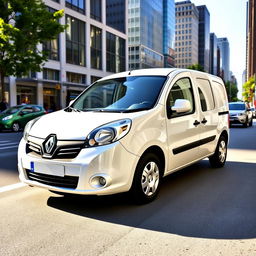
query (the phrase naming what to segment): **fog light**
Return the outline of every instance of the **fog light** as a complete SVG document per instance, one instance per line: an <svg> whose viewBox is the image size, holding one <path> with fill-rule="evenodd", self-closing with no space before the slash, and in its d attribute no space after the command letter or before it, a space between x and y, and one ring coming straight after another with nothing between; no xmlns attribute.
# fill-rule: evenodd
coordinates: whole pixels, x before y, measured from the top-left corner
<svg viewBox="0 0 256 256"><path fill-rule="evenodd" d="M103 177L99 177L99 181L100 185L105 186L106 184L106 179Z"/></svg>
<svg viewBox="0 0 256 256"><path fill-rule="evenodd" d="M91 177L90 181L90 185L94 188L99 188L97 189L109 186L111 184L111 180L109 176L104 174L96 174L95 176Z"/></svg>

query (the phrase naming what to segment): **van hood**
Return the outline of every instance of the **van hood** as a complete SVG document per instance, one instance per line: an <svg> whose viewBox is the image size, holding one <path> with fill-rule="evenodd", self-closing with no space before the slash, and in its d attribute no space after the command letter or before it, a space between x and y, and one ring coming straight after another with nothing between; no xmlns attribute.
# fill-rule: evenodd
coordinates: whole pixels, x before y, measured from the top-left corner
<svg viewBox="0 0 256 256"><path fill-rule="evenodd" d="M56 134L58 140L85 140L89 133L96 128L105 124L126 118L128 118L132 115L123 113L97 112L68 112L61 110L56 112L44 115L38 119L29 131L29 135L34 136L40 138L45 138L51 134Z"/></svg>

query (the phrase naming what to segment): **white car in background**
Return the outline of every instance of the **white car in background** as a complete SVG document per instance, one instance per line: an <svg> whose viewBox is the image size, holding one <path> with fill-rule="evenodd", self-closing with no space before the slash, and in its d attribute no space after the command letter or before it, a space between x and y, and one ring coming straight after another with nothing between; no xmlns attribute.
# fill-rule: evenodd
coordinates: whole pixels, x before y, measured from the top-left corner
<svg viewBox="0 0 256 256"><path fill-rule="evenodd" d="M157 195L163 177L207 157L213 167L221 167L225 165L229 135L228 120L228 103L225 88L223 82L220 78L204 73L190 70L168 69L162 69L153 69L137 70L115 74L99 80L90 86L63 110L49 114L28 123L19 146L18 155L18 166L20 180L28 184L57 192L90 195L105 195L130 191L136 201L143 203L153 200Z"/></svg>
<svg viewBox="0 0 256 256"><path fill-rule="evenodd" d="M253 125L253 114L251 110L247 105L245 102L230 102L229 104L229 108L230 114L229 112L230 120L230 124L241 124L246 128Z"/></svg>

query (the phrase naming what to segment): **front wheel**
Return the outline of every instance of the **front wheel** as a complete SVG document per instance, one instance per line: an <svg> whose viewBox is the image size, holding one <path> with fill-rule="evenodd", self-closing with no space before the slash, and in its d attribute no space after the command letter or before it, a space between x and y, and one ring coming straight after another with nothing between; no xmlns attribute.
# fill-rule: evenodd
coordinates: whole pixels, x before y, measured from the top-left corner
<svg viewBox="0 0 256 256"><path fill-rule="evenodd" d="M14 132L18 132L20 128L20 127L19 123L15 122L12 124L12 129Z"/></svg>
<svg viewBox="0 0 256 256"><path fill-rule="evenodd" d="M210 156L209 159L211 166L215 168L219 168L224 166L226 161L227 153L227 139L223 136L221 136L218 142L214 155Z"/></svg>
<svg viewBox="0 0 256 256"><path fill-rule="evenodd" d="M139 160L135 173L132 186L131 191L130 191L135 201L140 204L147 203L153 201L156 197L159 191L161 178L161 166L160 161L158 157L151 153L146 153L148 154L143 155L141 159Z"/></svg>

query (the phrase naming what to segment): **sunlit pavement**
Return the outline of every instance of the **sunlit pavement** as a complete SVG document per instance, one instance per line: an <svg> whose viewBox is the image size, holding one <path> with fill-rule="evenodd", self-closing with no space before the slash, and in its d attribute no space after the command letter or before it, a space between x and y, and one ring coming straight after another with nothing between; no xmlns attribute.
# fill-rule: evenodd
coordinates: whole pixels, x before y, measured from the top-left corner
<svg viewBox="0 0 256 256"><path fill-rule="evenodd" d="M227 255L234 256L239 255L252 256L256 255L256 141L256 122L251 128L231 127L231 138L229 146L227 162L224 168L218 169L210 168L208 161L204 160L183 170L169 176L164 180L158 199L150 204L141 206L136 206L128 199L127 195L121 195L97 198L93 197L63 197L38 188L23 187L0 193L0 223L1 227L0 236L0 255L117 255L187 255L191 256L208 255ZM5 152L5 161L3 169L1 157L0 171L1 177L7 175L11 172L17 175L16 170L12 170L13 163L6 164L6 161L15 161Z"/></svg>

